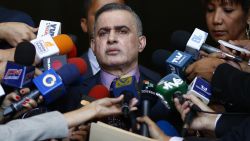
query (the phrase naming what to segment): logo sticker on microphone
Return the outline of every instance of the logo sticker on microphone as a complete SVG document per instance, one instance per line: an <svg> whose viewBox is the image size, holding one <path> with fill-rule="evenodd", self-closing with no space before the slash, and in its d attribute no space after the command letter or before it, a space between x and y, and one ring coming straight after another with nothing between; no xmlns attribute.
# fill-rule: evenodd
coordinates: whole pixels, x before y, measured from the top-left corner
<svg viewBox="0 0 250 141"><path fill-rule="evenodd" d="M117 80L115 84L116 84L116 88L117 88L129 85L132 83L132 77L128 77L124 78L121 78Z"/></svg>
<svg viewBox="0 0 250 141"><path fill-rule="evenodd" d="M177 78L173 78L173 82L165 81L166 80L160 81L158 85L162 85L163 83L163 89L168 90L173 88L174 87L178 87L182 84L183 84L184 81L181 79Z"/></svg>
<svg viewBox="0 0 250 141"><path fill-rule="evenodd" d="M47 74L42 80L43 84L47 87L52 87L54 84L55 86L56 78L55 76L51 74Z"/></svg>
<svg viewBox="0 0 250 141"><path fill-rule="evenodd" d="M4 77L4 79L14 79L18 80L22 73L22 69L8 69Z"/></svg>

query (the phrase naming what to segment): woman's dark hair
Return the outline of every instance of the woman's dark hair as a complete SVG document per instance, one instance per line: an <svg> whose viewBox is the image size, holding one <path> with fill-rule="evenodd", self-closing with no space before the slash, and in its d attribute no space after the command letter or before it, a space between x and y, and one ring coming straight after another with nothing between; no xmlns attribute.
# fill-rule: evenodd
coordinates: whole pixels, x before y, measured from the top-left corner
<svg viewBox="0 0 250 141"><path fill-rule="evenodd" d="M248 14L249 7L250 1L249 3L250 0L220 0L222 4L223 3L226 3L237 4L241 5L245 14ZM209 5L207 4L213 0L202 0L203 5L206 10L207 7L205 6Z"/></svg>

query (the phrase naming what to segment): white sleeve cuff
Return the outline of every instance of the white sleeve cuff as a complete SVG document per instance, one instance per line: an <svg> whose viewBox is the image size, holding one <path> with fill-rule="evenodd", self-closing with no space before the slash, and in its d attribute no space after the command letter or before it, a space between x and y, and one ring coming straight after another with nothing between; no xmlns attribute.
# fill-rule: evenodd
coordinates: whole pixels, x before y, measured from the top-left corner
<svg viewBox="0 0 250 141"><path fill-rule="evenodd" d="M222 115L223 114L218 114L215 121L214 125L216 125L213 127L216 127L218 121Z"/></svg>
<svg viewBox="0 0 250 141"><path fill-rule="evenodd" d="M169 141L183 141L183 138L181 137L171 137Z"/></svg>

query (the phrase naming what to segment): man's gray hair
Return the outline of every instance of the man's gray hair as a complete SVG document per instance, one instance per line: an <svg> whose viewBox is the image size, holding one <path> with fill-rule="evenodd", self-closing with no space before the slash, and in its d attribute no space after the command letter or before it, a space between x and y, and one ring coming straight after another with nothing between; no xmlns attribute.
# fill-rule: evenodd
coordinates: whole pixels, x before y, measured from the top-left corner
<svg viewBox="0 0 250 141"><path fill-rule="evenodd" d="M101 14L108 11L120 10L124 10L130 12L133 16L135 19L137 27L137 32L138 36L144 35L143 34L143 32L142 23L138 15L128 6L124 4L112 3L105 5L96 12L95 16L94 31L95 33L96 29L96 22Z"/></svg>

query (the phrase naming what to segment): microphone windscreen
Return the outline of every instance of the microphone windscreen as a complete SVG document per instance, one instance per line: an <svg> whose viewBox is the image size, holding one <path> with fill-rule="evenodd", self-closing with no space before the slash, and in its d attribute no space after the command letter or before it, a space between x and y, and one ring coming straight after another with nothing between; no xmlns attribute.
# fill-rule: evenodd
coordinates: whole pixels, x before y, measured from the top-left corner
<svg viewBox="0 0 250 141"><path fill-rule="evenodd" d="M165 68L166 66L166 61L165 63L166 59L172 54L168 51L163 49L157 49L157 50L153 52L152 57L152 61L155 66L159 68Z"/></svg>
<svg viewBox="0 0 250 141"><path fill-rule="evenodd" d="M75 45L73 45L72 49L67 55L68 59L69 58L77 57L77 49Z"/></svg>
<svg viewBox="0 0 250 141"><path fill-rule="evenodd" d="M173 32L172 37L171 35L171 40L170 44L171 44L170 48L173 50L185 51L186 45L191 35L189 32L180 30L178 31Z"/></svg>
<svg viewBox="0 0 250 141"><path fill-rule="evenodd" d="M52 39L54 40L56 44L59 49L60 53L61 54L63 55L68 53L72 50L73 46L75 46L72 40L68 35L64 34L61 34L56 36Z"/></svg>
<svg viewBox="0 0 250 141"><path fill-rule="evenodd" d="M70 84L79 78L80 74L79 70L76 65L72 64L66 64L63 66L58 70L57 69L57 73L61 78L62 80L65 85L69 85Z"/></svg>
<svg viewBox="0 0 250 141"><path fill-rule="evenodd" d="M97 85L93 87L90 91L88 95L89 96L96 99L101 99L102 98L109 97L109 90L103 85Z"/></svg>
<svg viewBox="0 0 250 141"><path fill-rule="evenodd" d="M35 46L31 43L26 41L24 42L22 42L17 45L14 55L14 59L15 63L22 65L29 66L31 66L33 63L35 58L36 52Z"/></svg>
<svg viewBox="0 0 250 141"><path fill-rule="evenodd" d="M172 124L167 121L163 120L160 120L156 122L157 126L167 135L172 137L173 136L180 136L180 135L176 129Z"/></svg>
<svg viewBox="0 0 250 141"><path fill-rule="evenodd" d="M87 65L84 59L83 59L79 57L75 58L69 58L68 61L69 64L73 64L76 65L76 66L80 72L81 75L85 74L87 70Z"/></svg>

